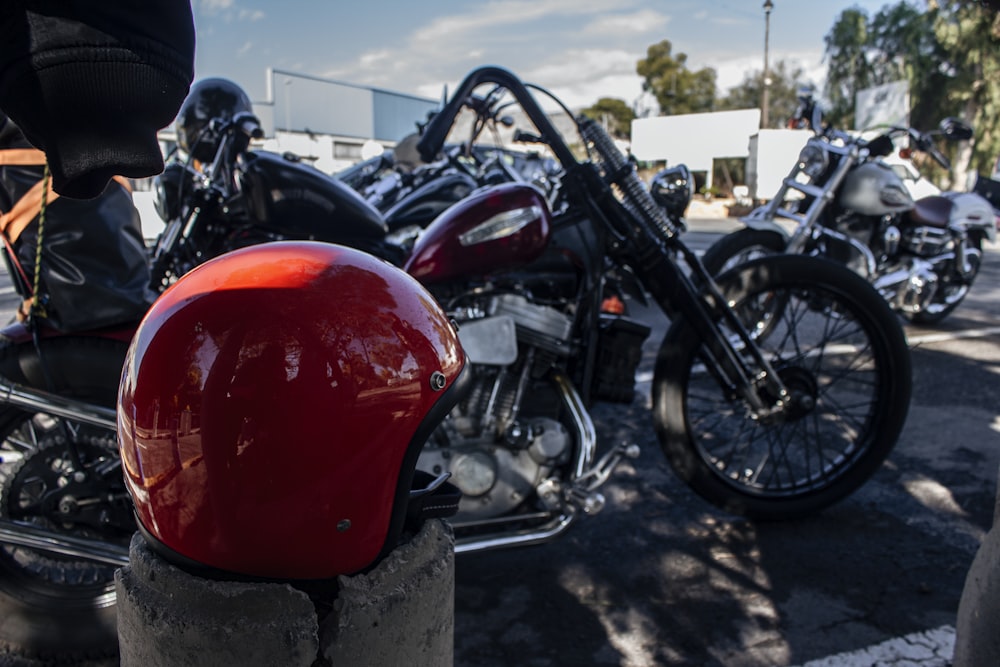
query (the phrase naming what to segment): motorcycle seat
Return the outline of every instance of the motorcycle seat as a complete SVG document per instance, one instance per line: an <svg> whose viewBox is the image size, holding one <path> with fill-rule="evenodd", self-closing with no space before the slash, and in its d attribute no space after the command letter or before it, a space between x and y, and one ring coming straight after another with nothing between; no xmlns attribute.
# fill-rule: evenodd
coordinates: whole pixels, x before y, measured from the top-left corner
<svg viewBox="0 0 1000 667"><path fill-rule="evenodd" d="M917 224L941 228L946 228L949 222L952 205L951 199L938 195L932 195L916 200L914 208L908 212L908 217Z"/></svg>

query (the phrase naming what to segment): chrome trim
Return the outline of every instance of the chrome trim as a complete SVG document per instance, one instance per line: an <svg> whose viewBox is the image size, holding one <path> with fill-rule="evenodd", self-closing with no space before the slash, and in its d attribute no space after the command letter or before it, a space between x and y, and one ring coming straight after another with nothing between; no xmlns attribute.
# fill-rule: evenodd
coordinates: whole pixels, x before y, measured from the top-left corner
<svg viewBox="0 0 1000 667"><path fill-rule="evenodd" d="M563 513L552 521L538 528L519 530L519 531L464 538L455 538L455 553L457 554L540 544L550 541L565 532L578 516L574 513Z"/></svg>
<svg viewBox="0 0 1000 667"><path fill-rule="evenodd" d="M579 515L572 504L565 504L563 512L550 521L538 527L507 532L499 531L484 535L455 538L455 554L533 545L548 542L565 532ZM553 370L549 376L558 388L576 431L579 445L571 474L565 485L568 490L577 480L589 476L597 445L596 429L578 393L570 380L562 371ZM502 518L481 522L468 522L461 527L473 527L522 521L526 518L515 516L506 521Z"/></svg>
<svg viewBox="0 0 1000 667"><path fill-rule="evenodd" d="M116 566L124 566L129 564L129 548L105 542L65 535L51 531L29 523L0 519L0 543L28 548L58 555L95 561Z"/></svg>
<svg viewBox="0 0 1000 667"><path fill-rule="evenodd" d="M9 405L22 409L40 412L108 429L113 431L117 430L116 411L112 409L80 401L10 382L0 377L0 403Z"/></svg>

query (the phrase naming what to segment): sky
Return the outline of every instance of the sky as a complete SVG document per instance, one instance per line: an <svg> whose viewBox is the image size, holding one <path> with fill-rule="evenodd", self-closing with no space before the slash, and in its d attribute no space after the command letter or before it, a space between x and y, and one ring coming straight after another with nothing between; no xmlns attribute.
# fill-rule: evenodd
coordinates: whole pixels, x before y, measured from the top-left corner
<svg viewBox="0 0 1000 667"><path fill-rule="evenodd" d="M495 65L507 68L523 80L548 88L572 108L589 106L603 96L621 99L632 105L641 95L641 80L635 71L637 61L645 57L647 47L667 38L673 45L672 54L686 53L689 70L714 67L721 96L748 74L763 69L765 30L763 0L445 0L192 0L197 34L195 79L222 75L240 84L254 101L266 101L266 68L439 99L446 84L451 91L473 67ZM882 0L772 0L768 45L770 64L783 60L804 70L808 79L822 90L825 75L824 38L845 8L858 7L872 15L889 2Z"/></svg>

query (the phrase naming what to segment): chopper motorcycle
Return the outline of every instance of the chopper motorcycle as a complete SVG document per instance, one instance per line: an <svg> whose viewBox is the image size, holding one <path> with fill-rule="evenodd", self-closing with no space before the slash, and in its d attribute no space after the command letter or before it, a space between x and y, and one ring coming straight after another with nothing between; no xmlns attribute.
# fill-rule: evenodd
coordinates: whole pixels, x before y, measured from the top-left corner
<svg viewBox="0 0 1000 667"><path fill-rule="evenodd" d="M441 112L426 127L418 147L427 161L437 158L456 116L481 85L514 98L538 130L520 137L546 146L562 166L562 177L550 193L524 182L505 182L478 190L442 214L418 238L402 266L430 290L457 325L474 374L471 390L426 443L417 467L437 475L448 471L465 496L453 523L459 553L545 542L560 535L585 514L597 512L605 502L598 489L635 446L602 447L587 409L594 401L631 402L640 348L651 329L610 304L620 293L653 300L672 320L657 357L653 385L653 423L664 453L679 477L707 500L727 510L761 519L783 519L816 512L850 494L878 468L894 446L906 417L910 390L910 359L902 330L884 301L858 275L832 262L801 256L763 257L714 278L680 239L677 226L654 201L633 168L598 124L580 118L575 149L558 133L527 85L505 69L486 67L471 72ZM97 453L113 435L114 412L93 402L85 378L99 377L60 363L58 393L4 379L3 452L18 450L30 461L43 442L45 474L14 484L23 514L0 521L0 541L6 553L43 558L47 566L81 562L80 588L64 590L71 582L8 568L2 578L19 577L39 598L0 596L0 604L19 609L42 603L51 614L62 596L84 610L114 603L108 574L127 559L128 525L104 524L104 534L58 510L77 473L99 467L108 486L102 493L73 499L94 512L116 499L121 476L114 457L90 456L97 463L81 471L68 451ZM316 191L289 210L282 188L306 187L283 164L249 158L234 173L212 165L211 174L241 174L240 200L216 196L188 208L176 232L220 224L219 214L247 206L243 217L257 222L230 237L236 244L269 241L281 213L307 218L301 202L322 202ZM767 336L753 336L754 304L763 294L781 298L786 306ZM183 263L164 262L153 279L163 282L185 270ZM229 124L235 137L253 136L251 119L239 117ZM373 226L370 236L343 233L380 246ZM37 366L37 354L26 344L20 351ZM378 219L365 213L359 226Z"/></svg>
<svg viewBox="0 0 1000 667"><path fill-rule="evenodd" d="M924 152L945 168L951 167L948 159L933 143L937 136L956 141L972 137L971 127L955 118L944 119L936 132L921 132L912 128L891 127L872 139L853 136L822 125L819 107L809 98L801 98L795 118L815 130L774 198L742 219L746 227L722 237L707 250L702 261L713 273L762 253L814 254L842 262L867 279L898 314L915 323L927 325L942 321L957 308L968 293L978 273L983 257L983 243L997 241L997 215L985 195L1000 188L1000 184L979 178L973 193L948 192L914 200L897 171L879 159L895 152L894 138L907 137L912 148Z"/></svg>

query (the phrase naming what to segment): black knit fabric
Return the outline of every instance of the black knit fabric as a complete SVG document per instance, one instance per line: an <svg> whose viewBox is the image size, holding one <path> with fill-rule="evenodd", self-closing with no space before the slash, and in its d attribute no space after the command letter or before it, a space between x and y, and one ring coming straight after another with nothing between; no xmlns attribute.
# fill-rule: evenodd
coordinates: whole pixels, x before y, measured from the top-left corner
<svg viewBox="0 0 1000 667"><path fill-rule="evenodd" d="M184 0L4 0L0 9L0 106L22 130L30 141L47 153L55 190L66 197L89 198L102 192L111 176L147 177L162 171L163 163L155 132L171 123L193 79L194 30L190 4Z"/></svg>

